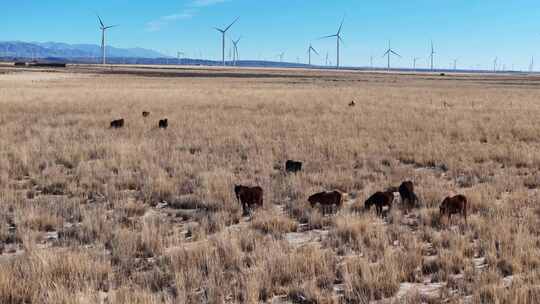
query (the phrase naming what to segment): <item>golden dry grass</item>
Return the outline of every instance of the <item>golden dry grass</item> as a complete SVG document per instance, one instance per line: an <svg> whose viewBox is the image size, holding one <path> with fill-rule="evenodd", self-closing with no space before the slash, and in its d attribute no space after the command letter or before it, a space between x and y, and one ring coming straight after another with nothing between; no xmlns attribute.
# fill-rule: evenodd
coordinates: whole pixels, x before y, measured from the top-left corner
<svg viewBox="0 0 540 304"><path fill-rule="evenodd" d="M0 73L0 303L262 303L365 303L375 300L419 302L517 303L538 303L540 295L540 279L539 198L540 176L539 79L524 76L420 75L371 74L346 72L227 70L194 70L192 77L182 77L175 71L119 68L114 72L73 66L65 72L22 72L5 68ZM363 202L371 193L413 179L423 207L406 216L396 207L384 221L363 210ZM310 208L305 199L315 192L334 189L347 191L352 199L336 215L326 216ZM264 189L265 206L250 218L243 218L232 189L234 184L259 185ZM451 224L438 216L438 205L446 195L465 193L470 202L468 225L456 217ZM305 170L295 176L282 173L286 159L303 160ZM109 121L118 118L126 118L125 129L110 130ZM169 118L168 130L157 130L158 119ZM151 111L150 118L142 119L141 111ZM354 98L357 107L346 106Z"/></svg>

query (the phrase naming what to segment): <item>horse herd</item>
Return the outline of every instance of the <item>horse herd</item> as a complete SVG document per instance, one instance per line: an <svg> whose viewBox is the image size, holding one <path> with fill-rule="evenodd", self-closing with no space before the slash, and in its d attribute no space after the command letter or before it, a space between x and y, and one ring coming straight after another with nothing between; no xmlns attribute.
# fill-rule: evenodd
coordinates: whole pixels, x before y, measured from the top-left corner
<svg viewBox="0 0 540 304"><path fill-rule="evenodd" d="M398 187L391 187L384 191L379 191L370 196L364 203L364 210L370 210L374 205L378 216L384 216L384 210L390 211L392 207L394 199L394 193L398 192L400 196L402 208L407 212L418 206L419 201L417 196L414 191L414 184L410 181L405 181ZM234 188L235 195L242 208L244 215L248 215L255 208L263 207L263 189L258 186L252 187L241 185L235 185ZM308 201L312 208L320 207L325 214L329 210L337 210L342 207L345 194L337 190L316 193L308 197ZM467 222L467 199L463 194L450 197L446 197L442 202L439 209L441 217L447 216L450 223L453 214L461 215ZM289 160L285 164L285 169L286 173L296 173L302 171L302 163L297 161Z"/></svg>
<svg viewBox="0 0 540 304"><path fill-rule="evenodd" d="M110 128L115 129L119 129L124 127L125 121L122 117L121 119L117 119L110 122ZM164 119L160 119L158 123L158 128L163 129L167 129L168 127L168 120L169 119L165 118ZM143 111L142 114L143 118L148 118L146 117L150 116L150 112L146 111Z"/></svg>
<svg viewBox="0 0 540 304"><path fill-rule="evenodd" d="M398 187L391 187L384 191L379 191L370 196L364 203L365 210L370 210L374 205L378 216L384 216L383 209L391 210L394 199L394 193L398 192L401 198L402 205L406 212L418 206L418 198L414 191L414 184L410 181L405 181ZM234 190L235 196L242 208L244 215L248 215L255 208L263 207L263 189L258 186L252 187L241 185L235 185ZM309 196L308 201L313 209L319 205L325 214L328 209L334 210L342 208L344 194L339 190L319 192ZM455 214L462 215L467 221L467 198L463 195L458 195L445 198L440 205L440 216L447 216L450 222L451 216ZM285 169L286 173L297 173L302 171L303 162L291 160L287 160L285 164ZM124 118L111 121L110 128L118 129L124 127ZM168 119L160 119L157 126L161 129L168 129ZM150 112L143 111L142 115L145 119L150 116ZM357 103L353 100L348 106L354 107Z"/></svg>

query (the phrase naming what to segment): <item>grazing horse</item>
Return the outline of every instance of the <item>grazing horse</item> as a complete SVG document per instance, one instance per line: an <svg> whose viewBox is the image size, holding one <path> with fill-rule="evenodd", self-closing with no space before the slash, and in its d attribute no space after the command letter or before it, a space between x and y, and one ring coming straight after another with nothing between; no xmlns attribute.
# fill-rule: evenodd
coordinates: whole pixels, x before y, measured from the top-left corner
<svg viewBox="0 0 540 304"><path fill-rule="evenodd" d="M467 198L463 195L457 195L452 197L448 197L444 199L440 206L440 213L441 217L447 214L448 218L449 223L453 214L459 214L463 216L465 220L465 223L467 223Z"/></svg>
<svg viewBox="0 0 540 304"><path fill-rule="evenodd" d="M353 100L348 104L350 107L354 107L356 104L357 103Z"/></svg>
<svg viewBox="0 0 540 304"><path fill-rule="evenodd" d="M145 118L149 116L150 114L150 112L144 111L143 110L142 115L144 118Z"/></svg>
<svg viewBox="0 0 540 304"><path fill-rule="evenodd" d="M115 120L111 121L110 126L110 128L123 128L124 126L124 119L117 119L119 120Z"/></svg>
<svg viewBox="0 0 540 304"><path fill-rule="evenodd" d="M249 215L250 210L254 207L263 207L263 190L260 186L252 187L245 186L239 185L235 185L234 188L235 195L237 199L241 205L243 210L243 215Z"/></svg>
<svg viewBox="0 0 540 304"><path fill-rule="evenodd" d="M415 207L418 202L418 198L414 192L414 186L412 182L410 181L405 181L399 186L398 190L401 198L401 202L405 210L409 210Z"/></svg>
<svg viewBox="0 0 540 304"><path fill-rule="evenodd" d="M290 160L287 160L285 166L286 172L289 173L296 173L301 171L302 169L302 162Z"/></svg>
<svg viewBox="0 0 540 304"><path fill-rule="evenodd" d="M389 211L392 207L392 204L394 199L394 195L393 192L388 191L386 192L376 192L365 201L365 209L368 210L375 204L376 208L377 215L383 215L383 207L388 207Z"/></svg>
<svg viewBox="0 0 540 304"><path fill-rule="evenodd" d="M312 208L315 208L318 203L323 210L325 214L327 209L333 210L334 206L338 209L341 208L343 200L343 195L341 192L334 190L336 191L327 191L314 194L309 197L308 200Z"/></svg>
<svg viewBox="0 0 540 304"><path fill-rule="evenodd" d="M163 119L161 120L160 120L158 125L160 129L167 129L168 127L168 119Z"/></svg>

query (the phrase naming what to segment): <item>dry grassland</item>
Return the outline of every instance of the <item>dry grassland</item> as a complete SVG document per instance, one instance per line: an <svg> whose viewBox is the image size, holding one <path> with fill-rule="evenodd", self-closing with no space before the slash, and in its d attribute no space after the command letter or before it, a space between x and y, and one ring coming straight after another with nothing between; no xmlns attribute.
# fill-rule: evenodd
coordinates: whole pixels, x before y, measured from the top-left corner
<svg viewBox="0 0 540 304"><path fill-rule="evenodd" d="M526 77L397 75L292 71L273 71L265 77L253 77L258 71L222 77L215 70L190 77L104 73L71 67L70 73L0 71L0 303L369 303L538 303L540 299L540 192L540 80ZM413 180L423 206L406 215L396 206L385 220L363 210L363 201L374 192L398 185L402 180ZM336 215L325 216L310 207L306 198L317 191L339 189L348 193L350 198ZM244 218L233 193L233 184L260 185L264 190L265 207ZM470 200L468 225L458 217L449 223L439 217L439 204L446 195L464 193ZM285 175L283 168L286 159L303 160L305 169L297 175ZM109 130L110 120L125 117L125 129ZM168 130L157 129L158 118L169 118ZM143 109L152 113L146 120L141 117ZM346 106L354 98L357 107Z"/></svg>

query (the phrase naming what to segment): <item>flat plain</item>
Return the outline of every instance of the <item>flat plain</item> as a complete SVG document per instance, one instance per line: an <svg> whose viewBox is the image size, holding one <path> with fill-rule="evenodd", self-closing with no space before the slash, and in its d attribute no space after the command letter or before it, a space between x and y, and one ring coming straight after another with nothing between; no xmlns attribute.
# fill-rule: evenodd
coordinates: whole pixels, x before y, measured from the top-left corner
<svg viewBox="0 0 540 304"><path fill-rule="evenodd" d="M19 69L0 67L0 303L456 303L538 303L540 299L540 192L540 76L517 75L371 73L347 71L252 69L69 66L65 69ZM392 210L383 219L364 209L364 201L373 193L408 180L413 181L421 206L406 214L396 196ZM316 192L336 189L347 193L344 205L336 214L325 215L310 206L306 197ZM264 188L264 207L244 217L233 191L235 183ZM439 216L439 204L448 195L465 194L470 202L467 223L458 216L449 221ZM287 159L303 161L303 171L286 175L283 165ZM124 129L109 129L110 120L125 118ZM169 118L168 130L158 129L158 119Z"/></svg>

